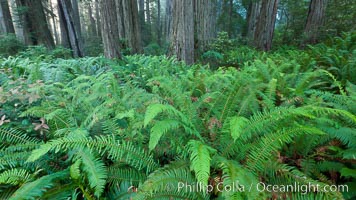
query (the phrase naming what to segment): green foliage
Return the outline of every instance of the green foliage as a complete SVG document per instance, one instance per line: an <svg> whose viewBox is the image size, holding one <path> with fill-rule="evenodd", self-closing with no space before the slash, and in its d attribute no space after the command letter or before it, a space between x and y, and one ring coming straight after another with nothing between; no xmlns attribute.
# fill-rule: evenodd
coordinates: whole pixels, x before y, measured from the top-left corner
<svg viewBox="0 0 356 200"><path fill-rule="evenodd" d="M157 56L164 55L165 51L164 48L160 47L157 43L151 43L145 47L144 50L144 54L147 55Z"/></svg>
<svg viewBox="0 0 356 200"><path fill-rule="evenodd" d="M319 68L325 69L334 75L337 80L341 82L342 85L346 85L346 82L349 81L354 84L356 84L356 79L354 75L352 75L356 73L356 45L355 47L356 39L356 32L343 33L342 37L338 37L334 38L330 44L319 44L315 46L310 46L312 56L315 57Z"/></svg>
<svg viewBox="0 0 356 200"><path fill-rule="evenodd" d="M313 50L303 51L292 49L282 49L269 53L263 53L244 47L221 53L234 68L222 66L215 71L200 65L188 66L171 58L160 56L128 56L120 61L112 61L99 57L76 59L55 58L46 54L38 47L39 54L31 53L27 56L3 58L0 62L2 72L0 79L0 199L7 199L164 199L353 199L356 193L340 191L306 193L257 191L256 184L281 185L316 185L325 186L346 184L351 190L355 184L355 172L356 87L353 83L353 77L346 73L336 73L316 52L325 47L313 46ZM341 52L346 49L351 52L352 47L346 38L327 45L328 49L340 48L339 52L347 61L353 58ZM228 191L224 188L237 183L239 192ZM338 62L341 69L351 61Z"/></svg>
<svg viewBox="0 0 356 200"><path fill-rule="evenodd" d="M72 51L69 49L67 49L63 47L57 47L53 50L52 50L50 54L52 54L50 55L54 57L52 58L59 58L68 59L72 57Z"/></svg>
<svg viewBox="0 0 356 200"><path fill-rule="evenodd" d="M4 57L13 56L24 49L24 44L23 44L15 37L17 36L13 34L10 34L6 35L1 35L0 38L0 56Z"/></svg>

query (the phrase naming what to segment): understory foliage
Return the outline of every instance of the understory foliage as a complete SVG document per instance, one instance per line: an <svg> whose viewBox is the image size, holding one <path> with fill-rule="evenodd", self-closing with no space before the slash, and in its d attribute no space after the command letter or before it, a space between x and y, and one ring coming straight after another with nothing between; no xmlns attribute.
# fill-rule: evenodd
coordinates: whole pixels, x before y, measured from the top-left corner
<svg viewBox="0 0 356 200"><path fill-rule="evenodd" d="M0 58L0 199L195 199L353 199L356 195L355 155L356 151L356 102L355 67L355 47L348 43L354 35L346 35L332 44L315 46L306 51L294 50L280 50L270 53L262 53L246 48L235 49L235 60L224 60L228 63L237 62L238 67L221 67L215 70L199 65L188 66L166 56L128 56L119 61L99 57L75 59L64 59L51 56L31 56L31 50L18 57ZM268 185L309 185L308 191L261 191L261 183ZM317 184L320 188L333 185L347 185L348 191L314 191ZM226 187L235 185L230 192Z"/></svg>

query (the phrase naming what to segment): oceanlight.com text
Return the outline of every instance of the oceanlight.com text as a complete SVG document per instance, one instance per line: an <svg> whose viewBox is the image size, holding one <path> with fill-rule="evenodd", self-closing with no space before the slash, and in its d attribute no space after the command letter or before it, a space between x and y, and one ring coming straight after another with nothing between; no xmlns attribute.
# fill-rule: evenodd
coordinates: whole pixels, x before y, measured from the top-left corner
<svg viewBox="0 0 356 200"><path fill-rule="evenodd" d="M221 182L214 185L206 185L200 182L196 183L189 183L179 182L177 186L178 191L191 192L200 192L209 193L213 191L226 192L250 192L255 191L259 192L288 193L299 193L304 194L318 192L328 193L329 192L333 193L336 192L348 192L350 188L346 185L325 185L309 183L300 183L296 182L292 184L284 185L276 185L260 182L256 184L254 183L247 185L242 184L237 181L230 184L225 184Z"/></svg>

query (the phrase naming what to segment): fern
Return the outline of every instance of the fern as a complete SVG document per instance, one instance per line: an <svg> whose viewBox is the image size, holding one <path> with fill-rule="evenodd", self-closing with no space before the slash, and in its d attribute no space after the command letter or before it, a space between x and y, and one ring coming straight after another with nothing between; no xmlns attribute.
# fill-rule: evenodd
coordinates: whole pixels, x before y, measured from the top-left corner
<svg viewBox="0 0 356 200"><path fill-rule="evenodd" d="M151 156L141 149L133 146L132 144L123 142L121 143L117 141L111 136L101 137L97 137L94 139L90 138L74 137L61 138L56 140L53 140L47 143L42 145L37 149L33 151L27 160L27 162L31 162L35 161L52 150L56 152L63 151L70 149L82 149L87 148L98 153L98 154L103 155L107 153L108 158L115 160L120 160L130 165L139 169L145 168L149 172L156 168L157 165Z"/></svg>
<svg viewBox="0 0 356 200"><path fill-rule="evenodd" d="M106 183L107 173L106 168L103 162L99 159L95 158L95 156L89 151L85 149L80 150L75 153L78 155L82 162L83 170L87 175L88 180L90 187L94 189L95 190L94 194L96 195L94 196L100 197L103 192Z"/></svg>
<svg viewBox="0 0 356 200"><path fill-rule="evenodd" d="M205 187L208 183L208 181L210 174L210 170L211 154L215 153L217 151L216 150L210 147L199 141L193 140L192 140L188 142L188 146L190 154L191 165L191 169L194 171L197 178L198 182L202 183Z"/></svg>
<svg viewBox="0 0 356 200"><path fill-rule="evenodd" d="M61 171L63 172L60 172L44 176L34 181L30 182L27 183L21 186L9 199L10 200L33 199L35 199L43 195L47 190L51 188L55 185L54 181L64 177L69 172L65 171Z"/></svg>
<svg viewBox="0 0 356 200"><path fill-rule="evenodd" d="M164 121L159 121L155 123L153 127L151 129L149 147L149 149L152 150L155 148L159 141L162 136L163 135L168 132L168 131L173 130L178 128L180 124L178 121L174 120L162 120Z"/></svg>
<svg viewBox="0 0 356 200"><path fill-rule="evenodd" d="M14 168L16 169L7 170L0 174L0 184L7 184L16 185L20 185L23 183L25 183L31 180L31 174L25 170L23 169L18 169Z"/></svg>
<svg viewBox="0 0 356 200"><path fill-rule="evenodd" d="M0 128L0 138L2 141L6 141L8 143L14 144L18 144L33 143L38 141L37 139L30 137L23 133L22 131L11 128Z"/></svg>
<svg viewBox="0 0 356 200"><path fill-rule="evenodd" d="M207 199L207 196L199 191L194 190L188 191L184 188L184 184L192 185L196 186L196 181L190 172L188 163L182 160L173 163L162 168L158 169L149 175L148 178L139 189L137 196L133 199L186 199Z"/></svg>

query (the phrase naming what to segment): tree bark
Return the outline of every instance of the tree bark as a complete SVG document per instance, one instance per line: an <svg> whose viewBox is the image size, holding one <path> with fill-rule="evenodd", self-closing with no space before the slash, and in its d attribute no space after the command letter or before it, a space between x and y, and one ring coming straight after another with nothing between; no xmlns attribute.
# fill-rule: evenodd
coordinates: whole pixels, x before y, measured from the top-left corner
<svg viewBox="0 0 356 200"><path fill-rule="evenodd" d="M151 41L152 35L152 28L151 19L150 4L149 6L150 0L146 0L145 3L145 7L146 7L145 11L146 19L146 32L148 41Z"/></svg>
<svg viewBox="0 0 356 200"><path fill-rule="evenodd" d="M119 39L120 39L119 35L117 14L116 11L116 6L115 1L111 1L105 0L106 1L101 1L101 11L102 23L101 21L102 29L102 37L104 49L104 54L106 58L121 58Z"/></svg>
<svg viewBox="0 0 356 200"><path fill-rule="evenodd" d="M313 44L317 42L318 37L319 33L319 30L323 23L323 20L327 2L327 0L311 0L309 6L309 10L307 19L304 32L305 32L306 40L303 42Z"/></svg>
<svg viewBox="0 0 356 200"><path fill-rule="evenodd" d="M146 34L145 25L145 1L143 0L138 0L138 11L139 21L139 25L141 32L143 43L145 43L145 44L149 42L149 37L148 39L146 35L145 32Z"/></svg>
<svg viewBox="0 0 356 200"><path fill-rule="evenodd" d="M171 38L172 25L173 21L172 15L173 11L173 5L172 0L166 0L165 18L165 28L164 33L165 31L165 37L166 41L169 41Z"/></svg>
<svg viewBox="0 0 356 200"><path fill-rule="evenodd" d="M117 17L119 29L119 37L122 39L126 39L131 50L131 53L141 53L142 51L141 38L139 26L139 19L138 14L137 1L135 0L116 0L117 12Z"/></svg>
<svg viewBox="0 0 356 200"><path fill-rule="evenodd" d="M15 33L14 25L13 24L12 17L10 12L9 5L7 0L0 0L0 32L6 33L7 34L11 33Z"/></svg>
<svg viewBox="0 0 356 200"><path fill-rule="evenodd" d="M75 19L76 15L78 17L80 16L73 13L76 12L73 10L72 3L70 0L58 0L59 10L62 24L61 28L63 28L61 31L65 33L62 35L64 40L69 42L69 46L73 51L73 56L76 57L82 57L84 56L83 45L80 33L80 24L77 23L79 19Z"/></svg>
<svg viewBox="0 0 356 200"><path fill-rule="evenodd" d="M272 42L275 24L276 16L277 12L278 0L262 0L262 3L259 16L257 22L256 30L254 36L254 44L256 48L266 51L270 50L272 46Z"/></svg>
<svg viewBox="0 0 356 200"><path fill-rule="evenodd" d="M251 44L255 34L257 24L257 20L259 16L261 7L261 1L259 0L257 1L250 1L249 4L247 12L247 26L246 35L248 42L249 43Z"/></svg>
<svg viewBox="0 0 356 200"><path fill-rule="evenodd" d="M98 0L95 0L95 16L96 20L97 34L97 35L100 39L102 37L101 33L102 35L101 28L102 28L101 23L100 11L99 7L100 5L98 4L100 4Z"/></svg>
<svg viewBox="0 0 356 200"><path fill-rule="evenodd" d="M194 64L194 18L193 1L189 0L173 0L173 13L172 40L172 48L171 52L176 56L178 60L182 60L186 62L186 64Z"/></svg>
<svg viewBox="0 0 356 200"><path fill-rule="evenodd" d="M53 49L55 46L54 41L49 28L43 6L41 0L17 0L16 3L18 7L26 7L27 11L20 14L21 23L24 27L24 31L26 35L25 40L26 44L31 45L37 45L41 44L45 46L49 49Z"/></svg>
<svg viewBox="0 0 356 200"><path fill-rule="evenodd" d="M52 13L51 20L52 20L53 28L53 32L55 39L55 44L58 45L59 43L59 35L57 29L56 17L54 13L54 8L52 2L50 1L49 3L50 9Z"/></svg>
<svg viewBox="0 0 356 200"><path fill-rule="evenodd" d="M195 41L196 45L196 48L203 52L207 49L209 43L215 38L216 34L216 0L195 0L194 12L195 16L194 15L195 21L195 33L196 37Z"/></svg>
<svg viewBox="0 0 356 200"><path fill-rule="evenodd" d="M162 35L161 24L161 1L159 0L157 0L157 21L156 26L157 38L157 42L160 47L161 45L161 39Z"/></svg>
<svg viewBox="0 0 356 200"><path fill-rule="evenodd" d="M96 36L98 35L96 31L96 22L93 16L92 6L93 5L89 4L87 5L89 20L90 21L88 31L90 33L88 33L90 37Z"/></svg>

